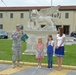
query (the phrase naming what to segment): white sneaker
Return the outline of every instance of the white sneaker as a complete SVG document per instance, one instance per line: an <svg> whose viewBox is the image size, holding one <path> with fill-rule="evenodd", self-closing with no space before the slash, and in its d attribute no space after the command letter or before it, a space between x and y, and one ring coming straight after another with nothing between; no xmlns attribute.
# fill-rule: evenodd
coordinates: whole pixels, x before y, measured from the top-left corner
<svg viewBox="0 0 76 75"><path fill-rule="evenodd" d="M38 67L41 68L41 66Z"/></svg>
<svg viewBox="0 0 76 75"><path fill-rule="evenodd" d="M50 68L48 69L52 70L52 68Z"/></svg>
<svg viewBox="0 0 76 75"><path fill-rule="evenodd" d="M37 66L38 69L40 66Z"/></svg>

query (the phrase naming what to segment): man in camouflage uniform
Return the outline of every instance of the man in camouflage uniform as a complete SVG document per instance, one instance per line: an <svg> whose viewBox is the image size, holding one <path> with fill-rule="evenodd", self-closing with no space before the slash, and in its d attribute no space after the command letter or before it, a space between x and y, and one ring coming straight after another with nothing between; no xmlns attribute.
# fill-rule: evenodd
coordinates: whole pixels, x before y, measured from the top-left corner
<svg viewBox="0 0 76 75"><path fill-rule="evenodd" d="M21 29L19 24L18 26L17 24L16 29L12 34L13 43L12 47L13 57L12 55L13 68L17 66L20 66L20 63L22 51L22 43L21 38L22 34ZM17 65L16 63L17 60Z"/></svg>

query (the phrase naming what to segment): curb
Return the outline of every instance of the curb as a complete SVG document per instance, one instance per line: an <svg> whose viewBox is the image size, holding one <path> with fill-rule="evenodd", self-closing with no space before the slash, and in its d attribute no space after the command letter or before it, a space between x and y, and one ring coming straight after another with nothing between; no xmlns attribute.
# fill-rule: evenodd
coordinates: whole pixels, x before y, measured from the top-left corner
<svg viewBox="0 0 76 75"><path fill-rule="evenodd" d="M62 68L65 69L76 70L76 66L63 65L62 64ZM32 66L37 66L37 63L29 62L19 62L23 65L26 65L29 66L27 65ZM0 60L0 63L5 64L12 64L12 61L2 60ZM42 62L42 66L47 67L47 64L43 63ZM56 68L58 66L55 64L53 64L53 67Z"/></svg>

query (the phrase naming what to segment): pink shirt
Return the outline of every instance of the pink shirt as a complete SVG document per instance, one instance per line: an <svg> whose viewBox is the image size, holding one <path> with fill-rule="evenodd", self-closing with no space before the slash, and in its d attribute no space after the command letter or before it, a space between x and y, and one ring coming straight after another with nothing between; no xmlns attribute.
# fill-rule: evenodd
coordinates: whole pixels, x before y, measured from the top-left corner
<svg viewBox="0 0 76 75"><path fill-rule="evenodd" d="M39 49L41 45L43 45L43 43L41 44L39 43L38 42L37 46Z"/></svg>

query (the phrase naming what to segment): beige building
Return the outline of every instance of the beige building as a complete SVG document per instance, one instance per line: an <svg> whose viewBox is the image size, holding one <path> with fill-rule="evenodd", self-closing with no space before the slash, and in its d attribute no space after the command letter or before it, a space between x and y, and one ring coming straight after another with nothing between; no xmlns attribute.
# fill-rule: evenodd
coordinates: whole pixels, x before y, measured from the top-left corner
<svg viewBox="0 0 76 75"><path fill-rule="evenodd" d="M0 30L3 30L8 32L12 32L15 28L16 25L19 24L23 25L24 29L28 27L28 21L30 17L30 12L29 11L33 9L37 9L40 10L42 8L47 8L51 6L39 6L37 7L0 7ZM59 19L55 22L57 28L61 26L63 26L64 30L64 33L69 35L72 31L76 31L76 6L61 6L59 9L61 14Z"/></svg>
<svg viewBox="0 0 76 75"><path fill-rule="evenodd" d="M72 31L76 31L76 6L61 6L60 8L61 16L59 20L57 20L61 23L60 24L56 24L57 28L58 27L61 25L62 25L64 29L64 33L66 34L70 34Z"/></svg>

